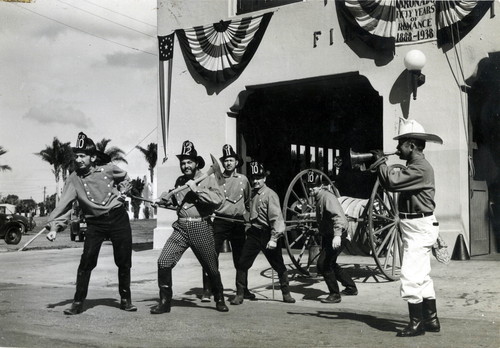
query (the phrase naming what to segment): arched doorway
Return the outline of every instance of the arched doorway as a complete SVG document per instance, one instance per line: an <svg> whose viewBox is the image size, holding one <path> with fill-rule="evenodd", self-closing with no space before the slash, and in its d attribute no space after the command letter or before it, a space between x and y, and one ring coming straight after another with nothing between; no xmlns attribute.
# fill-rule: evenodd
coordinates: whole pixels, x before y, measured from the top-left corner
<svg viewBox="0 0 500 348"><path fill-rule="evenodd" d="M382 148L382 129L383 111L382 98L372 87L367 78L356 73L342 74L281 82L263 85L249 86L238 102L237 112L229 114L237 118L238 149L246 160L255 159L263 162L267 169L271 171L268 183L282 199L291 180L301 170L307 168L317 168L326 173L335 183L342 195L360 198L368 198L375 179L373 173L354 171L350 168L349 157L349 149L359 152ZM334 162L343 163L335 167Z"/></svg>

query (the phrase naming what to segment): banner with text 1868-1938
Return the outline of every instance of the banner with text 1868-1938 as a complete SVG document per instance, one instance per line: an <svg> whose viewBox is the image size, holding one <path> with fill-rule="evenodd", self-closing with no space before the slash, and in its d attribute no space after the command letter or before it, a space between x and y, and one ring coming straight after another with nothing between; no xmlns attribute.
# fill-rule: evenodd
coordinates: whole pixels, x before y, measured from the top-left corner
<svg viewBox="0 0 500 348"><path fill-rule="evenodd" d="M412 44L418 42L422 42L436 40L437 36L436 21L436 9L434 0L426 0L422 1L398 1L396 4L397 9L396 10L396 45Z"/></svg>

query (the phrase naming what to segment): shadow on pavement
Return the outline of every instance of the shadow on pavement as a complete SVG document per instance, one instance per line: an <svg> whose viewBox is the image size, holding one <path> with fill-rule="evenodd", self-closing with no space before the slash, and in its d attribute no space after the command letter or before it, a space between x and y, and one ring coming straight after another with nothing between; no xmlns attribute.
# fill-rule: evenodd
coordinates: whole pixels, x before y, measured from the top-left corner
<svg viewBox="0 0 500 348"><path fill-rule="evenodd" d="M293 315L312 316L320 318L338 320L346 320L357 321L362 322L377 330L381 331L392 332L397 332L407 325L407 322L398 320L387 319L367 314L351 313L347 312L329 311L318 311L314 313L309 313L287 312L287 314Z"/></svg>
<svg viewBox="0 0 500 348"><path fill-rule="evenodd" d="M83 312L84 312L89 309L99 306L105 306L119 308L119 302L117 299L111 298L105 298L103 299L86 299L84 302L83 308ZM72 298L71 300L66 300L56 303L47 305L47 308L65 307L69 307L73 302Z"/></svg>

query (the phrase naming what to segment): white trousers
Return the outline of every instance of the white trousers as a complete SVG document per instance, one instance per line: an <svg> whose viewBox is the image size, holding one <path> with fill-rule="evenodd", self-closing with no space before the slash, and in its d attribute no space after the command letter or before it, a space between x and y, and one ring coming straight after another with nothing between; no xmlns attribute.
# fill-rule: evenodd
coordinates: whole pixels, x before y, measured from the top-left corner
<svg viewBox="0 0 500 348"><path fill-rule="evenodd" d="M401 294L402 298L410 303L418 303L422 302L423 298L435 299L435 294L433 282L430 276L431 266L430 262L431 256L431 250L438 237L439 227L436 219L434 215L415 219L402 219L400 224L402 233L404 252L401 270Z"/></svg>

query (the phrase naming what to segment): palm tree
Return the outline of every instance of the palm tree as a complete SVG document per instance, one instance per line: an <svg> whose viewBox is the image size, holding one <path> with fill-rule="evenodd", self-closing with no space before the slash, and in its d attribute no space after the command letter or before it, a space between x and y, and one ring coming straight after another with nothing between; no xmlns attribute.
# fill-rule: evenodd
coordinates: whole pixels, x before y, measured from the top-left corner
<svg viewBox="0 0 500 348"><path fill-rule="evenodd" d="M59 184L61 175L64 181L67 176L68 172L72 165L73 159L73 154L70 146L70 142L65 143L61 143L57 137L54 137L51 147L46 145L46 148L38 153L35 153L35 155L39 156L45 161L52 165L53 167L52 171L54 175L56 183L56 195L58 201L60 196L59 189Z"/></svg>
<svg viewBox="0 0 500 348"><path fill-rule="evenodd" d="M154 169L157 163L157 144L155 143L149 143L146 148L142 148L141 146L137 145L136 148L142 152L146 161L147 162L149 166L148 171L149 169L150 175L151 183L153 183L154 173Z"/></svg>
<svg viewBox="0 0 500 348"><path fill-rule="evenodd" d="M0 165L0 171L3 171L12 170L10 166L6 165ZM3 154L7 153L7 149L6 151L1 145L0 147L0 156L5 155Z"/></svg>
<svg viewBox="0 0 500 348"><path fill-rule="evenodd" d="M145 182L138 177L135 179L131 180L131 186L132 184L131 193L132 195L138 197L142 197L142 193L145 185ZM140 206L142 202L143 201L135 198L131 198L131 203L133 210L134 219L138 219L139 218Z"/></svg>
<svg viewBox="0 0 500 348"><path fill-rule="evenodd" d="M112 162L116 163L121 162L128 164L128 161L124 158L125 152L119 148L114 146L107 148L107 146L111 140L112 139L107 139L103 138L100 142L96 143L96 149L110 156Z"/></svg>

